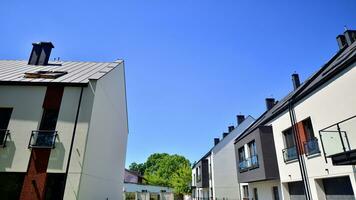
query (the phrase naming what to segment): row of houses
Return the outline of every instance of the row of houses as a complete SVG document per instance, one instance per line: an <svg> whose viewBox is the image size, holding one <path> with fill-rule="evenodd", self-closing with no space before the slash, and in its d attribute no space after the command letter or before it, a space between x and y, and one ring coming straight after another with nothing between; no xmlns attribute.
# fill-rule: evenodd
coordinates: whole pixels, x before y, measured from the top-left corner
<svg viewBox="0 0 356 200"><path fill-rule="evenodd" d="M124 64L121 59L111 63L94 62L50 61L50 55L54 45L50 42L34 43L29 59L24 61L16 60L0 60L0 199L19 199L23 200L46 199L122 199L122 193L124 174L124 167L128 132Z"/></svg>
<svg viewBox="0 0 356 200"><path fill-rule="evenodd" d="M341 35L337 36L339 50L329 61L302 83L297 73L292 75L293 90L278 102L272 98L266 98L266 111L256 119L249 116L244 121L242 116L238 116L237 127L229 127L229 132L224 134L221 140L216 138L214 147L194 165L192 171L192 193L193 199L224 199L233 200L237 199L270 200L289 199L293 200L308 199L355 199L356 189L356 85L356 30L347 30Z"/></svg>

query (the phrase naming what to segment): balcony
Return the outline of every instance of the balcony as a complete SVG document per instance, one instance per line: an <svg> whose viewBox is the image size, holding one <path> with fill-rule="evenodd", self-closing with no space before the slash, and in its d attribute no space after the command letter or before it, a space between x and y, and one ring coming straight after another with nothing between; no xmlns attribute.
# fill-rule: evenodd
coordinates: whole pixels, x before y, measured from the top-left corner
<svg viewBox="0 0 356 200"><path fill-rule="evenodd" d="M239 166L240 172L247 171L258 167L259 166L258 163L258 159L257 155L255 155L251 157L246 159L246 160L241 161L239 164Z"/></svg>
<svg viewBox="0 0 356 200"><path fill-rule="evenodd" d="M287 162L295 160L298 158L296 146L292 146L294 147L290 147L282 150L283 155L285 163L286 162Z"/></svg>
<svg viewBox="0 0 356 200"><path fill-rule="evenodd" d="M319 154L320 152L320 151L317 138L314 138L308 141L304 142L304 149L306 156L310 156L312 155Z"/></svg>
<svg viewBox="0 0 356 200"><path fill-rule="evenodd" d="M319 134L322 146L323 154L327 163L327 158L331 158L333 165L355 165L356 163L356 115L349 118L343 120L337 123L331 125L319 131Z"/></svg>
<svg viewBox="0 0 356 200"><path fill-rule="evenodd" d="M0 129L0 146L1 148L6 147L6 145L7 137L8 137L10 133L9 130L4 129Z"/></svg>
<svg viewBox="0 0 356 200"><path fill-rule="evenodd" d="M57 131L51 130L35 130L33 131L32 131L30 139L28 146L28 148L38 148L51 149L55 148L55 143L58 133L57 135Z"/></svg>

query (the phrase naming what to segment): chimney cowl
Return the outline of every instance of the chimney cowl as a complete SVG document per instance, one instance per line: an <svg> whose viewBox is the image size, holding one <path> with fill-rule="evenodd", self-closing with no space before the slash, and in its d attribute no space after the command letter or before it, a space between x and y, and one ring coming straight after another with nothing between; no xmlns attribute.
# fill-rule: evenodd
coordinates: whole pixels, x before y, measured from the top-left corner
<svg viewBox="0 0 356 200"><path fill-rule="evenodd" d="M275 99L273 98L266 98L265 101L267 110L270 110L272 107L273 109L273 107L275 104Z"/></svg>
<svg viewBox="0 0 356 200"><path fill-rule="evenodd" d="M237 115L237 125L239 125L245 120L245 116L243 115Z"/></svg>
<svg viewBox="0 0 356 200"><path fill-rule="evenodd" d="M294 90L295 90L300 86L300 82L299 75L297 73L293 73L295 74L292 74L292 81Z"/></svg>
<svg viewBox="0 0 356 200"><path fill-rule="evenodd" d="M351 44L356 41L356 30L347 30L344 32L344 36L347 44L349 46L353 45Z"/></svg>
<svg viewBox="0 0 356 200"><path fill-rule="evenodd" d="M214 146L218 144L220 141L220 139L218 138L214 138Z"/></svg>
<svg viewBox="0 0 356 200"><path fill-rule="evenodd" d="M228 128L228 132L232 132L235 128L234 126L229 126Z"/></svg>
<svg viewBox="0 0 356 200"><path fill-rule="evenodd" d="M339 48L340 49L342 49L348 46L345 35L338 35L336 38Z"/></svg>
<svg viewBox="0 0 356 200"><path fill-rule="evenodd" d="M225 138L229 133L228 132L224 132L222 135L223 137L221 138Z"/></svg>
<svg viewBox="0 0 356 200"><path fill-rule="evenodd" d="M48 63L50 56L52 48L54 48L53 44L50 42L38 42L36 43L32 43L33 47L31 53L28 63L30 65L48 65Z"/></svg>

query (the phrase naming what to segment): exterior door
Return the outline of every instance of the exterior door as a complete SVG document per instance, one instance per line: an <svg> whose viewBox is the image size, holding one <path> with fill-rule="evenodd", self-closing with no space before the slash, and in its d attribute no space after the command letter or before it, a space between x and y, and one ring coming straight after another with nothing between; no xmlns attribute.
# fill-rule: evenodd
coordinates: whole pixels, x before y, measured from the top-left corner
<svg viewBox="0 0 356 200"><path fill-rule="evenodd" d="M338 178L333 178L323 179L323 183L325 195L327 200L341 200L339 199L346 200L355 200L353 191L349 177L336 177Z"/></svg>
<svg viewBox="0 0 356 200"><path fill-rule="evenodd" d="M299 182L294 182L288 183L288 186L289 190L290 200L306 200L304 188L303 182L301 181L297 181Z"/></svg>

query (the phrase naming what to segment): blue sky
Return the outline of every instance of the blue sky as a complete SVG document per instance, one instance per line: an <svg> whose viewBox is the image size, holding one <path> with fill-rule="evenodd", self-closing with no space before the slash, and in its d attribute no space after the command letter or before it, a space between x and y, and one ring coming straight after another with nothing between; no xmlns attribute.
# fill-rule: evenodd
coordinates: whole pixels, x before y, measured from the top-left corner
<svg viewBox="0 0 356 200"><path fill-rule="evenodd" d="M256 117L265 110L264 98L274 96L277 100L287 94L292 88L290 75L294 72L298 72L303 80L329 59L337 50L336 36L344 31L344 25L356 30L356 0L323 0L273 1L235 0L177 0L83 1L35 1L1 0L0 5L0 59L27 59L34 41L51 41L56 45L52 55L63 60L102 61L112 61L118 58L124 59L126 64L127 88L130 132L127 153L127 165L133 161L142 162L153 152L177 153L185 156L192 161L197 160L212 146L214 137L221 136L228 126L234 124L236 114L252 115Z"/></svg>

